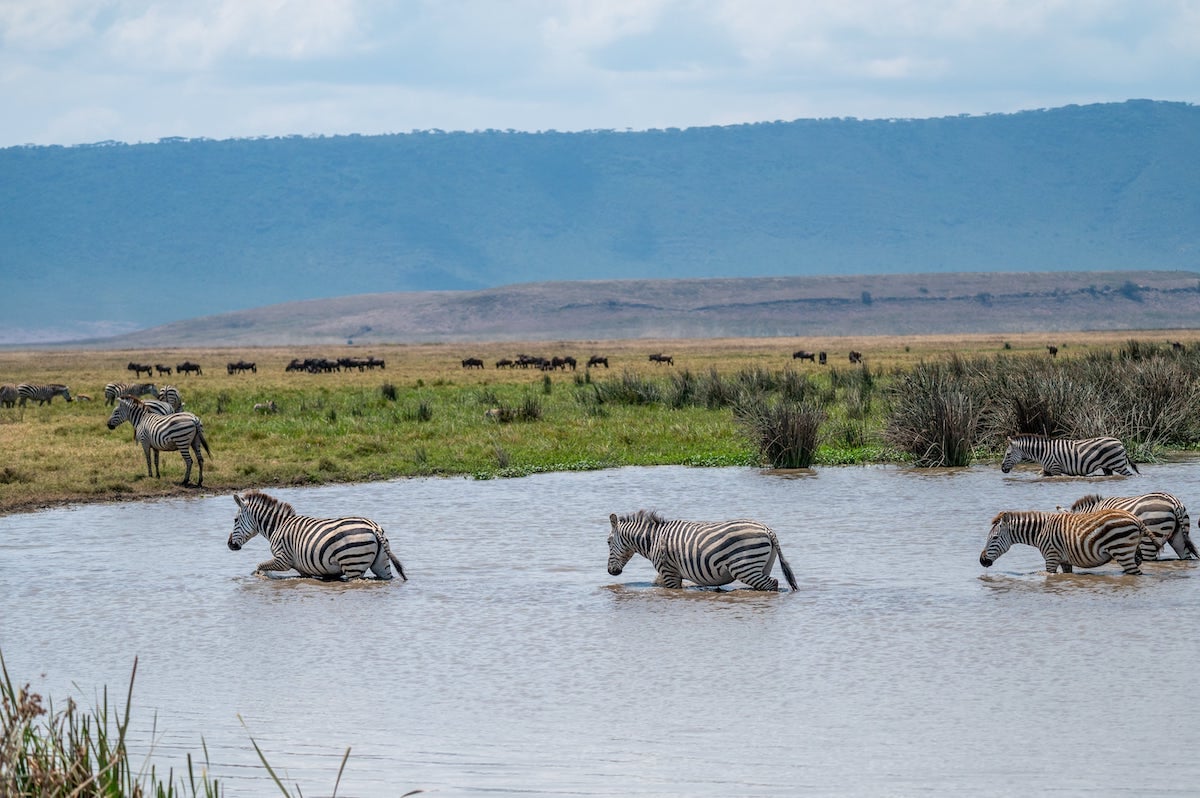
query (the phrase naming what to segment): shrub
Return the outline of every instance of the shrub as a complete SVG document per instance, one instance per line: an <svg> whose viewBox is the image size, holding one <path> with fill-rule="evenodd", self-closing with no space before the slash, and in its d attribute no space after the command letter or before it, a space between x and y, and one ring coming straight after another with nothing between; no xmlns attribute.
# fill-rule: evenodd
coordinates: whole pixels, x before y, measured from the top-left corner
<svg viewBox="0 0 1200 798"><path fill-rule="evenodd" d="M884 439L897 449L912 456L918 466L966 466L970 463L982 415L981 408L964 384L964 379L953 375L951 367L934 363L921 363L908 375L899 380L892 392L892 410L885 424Z"/></svg>
<svg viewBox="0 0 1200 798"><path fill-rule="evenodd" d="M733 408L735 418L754 444L761 460L776 468L806 468L811 466L821 442L820 428L828 416L824 410L812 403L797 403L784 400L769 402L759 396L746 398Z"/></svg>

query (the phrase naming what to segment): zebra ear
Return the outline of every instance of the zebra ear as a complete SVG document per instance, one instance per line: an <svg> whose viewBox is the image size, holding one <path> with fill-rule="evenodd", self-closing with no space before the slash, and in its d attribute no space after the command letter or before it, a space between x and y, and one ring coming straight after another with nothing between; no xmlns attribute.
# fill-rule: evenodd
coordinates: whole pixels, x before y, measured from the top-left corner
<svg viewBox="0 0 1200 798"><path fill-rule="evenodd" d="M233 497L240 508L245 506L243 498L239 495L235 493Z"/></svg>
<svg viewBox="0 0 1200 798"><path fill-rule="evenodd" d="M615 529L618 524L618 518L615 513L611 513L609 517L610 522L611 526Z"/></svg>

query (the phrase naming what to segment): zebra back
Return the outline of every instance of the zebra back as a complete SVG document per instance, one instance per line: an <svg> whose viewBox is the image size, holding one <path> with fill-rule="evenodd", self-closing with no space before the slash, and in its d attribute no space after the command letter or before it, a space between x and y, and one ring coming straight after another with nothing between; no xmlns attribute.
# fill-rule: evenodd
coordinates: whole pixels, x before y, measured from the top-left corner
<svg viewBox="0 0 1200 798"><path fill-rule="evenodd" d="M1139 517L1151 533L1141 546L1142 561L1155 560L1168 541L1181 560L1200 555L1190 537L1190 517L1187 509L1179 499L1170 493L1160 491L1132 496L1103 497L1097 494L1089 494L1075 501L1070 508L1072 512L1109 508L1125 510Z"/></svg>

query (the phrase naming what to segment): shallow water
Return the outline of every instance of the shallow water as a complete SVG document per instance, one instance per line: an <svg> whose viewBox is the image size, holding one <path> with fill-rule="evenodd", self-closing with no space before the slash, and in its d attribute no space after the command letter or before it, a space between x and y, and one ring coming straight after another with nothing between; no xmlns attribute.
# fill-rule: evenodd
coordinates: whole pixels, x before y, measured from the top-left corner
<svg viewBox="0 0 1200 798"><path fill-rule="evenodd" d="M1158 562L1131 578L1112 565L1089 573L1047 576L1035 549L1018 545L987 571L977 561L991 517L1000 509L1052 509L1093 491L1115 496L1166 489L1192 505L1200 495L1200 460L1149 466L1134 478L1041 479L1030 469L1003 476L995 466L943 471L851 466L798 474L743 469L635 468L490 481L435 479L268 491L309 515L369 515L385 526L410 582L335 584L251 576L269 550L260 538L236 554L225 548L236 506L230 496L67 508L0 518L0 645L12 677L59 701L69 695L92 705L105 685L119 704L137 656L133 712L136 749L178 769L204 745L230 796L275 793L249 742L255 739L273 766L307 795L330 794L344 750L353 749L337 795L397 795L414 788L437 794L652 795L1194 795L1200 782L1200 709L1192 688L1200 651L1196 562ZM689 520L754 517L773 526L801 585L797 593L657 589L650 564L637 556L619 578L606 573L608 515L646 507Z"/></svg>

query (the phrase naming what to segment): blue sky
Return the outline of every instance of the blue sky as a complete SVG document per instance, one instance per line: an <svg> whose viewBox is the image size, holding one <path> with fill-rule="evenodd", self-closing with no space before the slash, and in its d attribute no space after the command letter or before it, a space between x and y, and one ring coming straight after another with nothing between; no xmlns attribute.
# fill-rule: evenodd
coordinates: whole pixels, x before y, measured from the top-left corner
<svg viewBox="0 0 1200 798"><path fill-rule="evenodd" d="M1004 112L1137 98L1194 102L1200 101L1200 1L835 0L831 2L756 0L693 2L678 0L385 2L374 0L0 0L0 145L154 141L169 136L225 138L261 136L497 129L539 130L642 129L827 117L930 117Z"/></svg>

